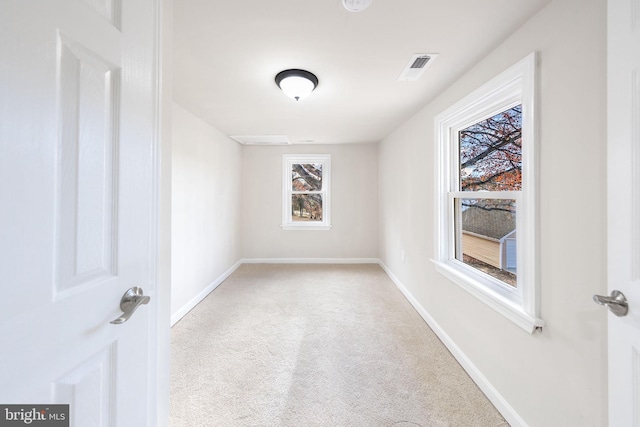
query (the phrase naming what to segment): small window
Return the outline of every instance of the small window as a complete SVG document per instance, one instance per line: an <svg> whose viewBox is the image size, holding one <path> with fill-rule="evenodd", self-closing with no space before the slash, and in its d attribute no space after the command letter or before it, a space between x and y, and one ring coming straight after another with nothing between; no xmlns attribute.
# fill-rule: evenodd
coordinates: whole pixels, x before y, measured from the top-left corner
<svg viewBox="0 0 640 427"><path fill-rule="evenodd" d="M291 155L285 154L283 158L283 219L282 228L289 230L327 230L331 228L330 217L330 185L331 163L330 155Z"/></svg>
<svg viewBox="0 0 640 427"><path fill-rule="evenodd" d="M436 255L434 260L438 271L531 333L544 322L538 317L536 213L536 192L534 98L535 55L532 54L456 104L436 118L437 168L439 179L437 184Z"/></svg>

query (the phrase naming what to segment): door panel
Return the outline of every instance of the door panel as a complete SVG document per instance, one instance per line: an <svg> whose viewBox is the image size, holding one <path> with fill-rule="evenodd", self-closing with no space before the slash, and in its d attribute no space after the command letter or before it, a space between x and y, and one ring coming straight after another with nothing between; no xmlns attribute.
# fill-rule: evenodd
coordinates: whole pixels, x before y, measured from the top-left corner
<svg viewBox="0 0 640 427"><path fill-rule="evenodd" d="M83 0L98 13L108 20L114 27L120 29L120 0Z"/></svg>
<svg viewBox="0 0 640 427"><path fill-rule="evenodd" d="M59 68L58 80L61 135L58 155L59 167L57 238L58 242L57 265L57 293L98 280L103 280L116 276L115 267L117 243L116 237L117 223L115 208L118 197L116 183L118 133L117 126L120 108L119 90L120 86L119 67L110 64L76 42L60 37L59 42Z"/></svg>
<svg viewBox="0 0 640 427"><path fill-rule="evenodd" d="M55 382L54 391L54 402L70 404L70 419L74 420L76 425L89 426L109 426L115 411L115 405L111 396L114 391L115 372L114 358L116 350L113 346L109 346L86 362L79 364L69 373Z"/></svg>
<svg viewBox="0 0 640 427"><path fill-rule="evenodd" d="M0 336L3 342L0 357L0 404L70 404L72 426L135 426L154 425L154 398L155 310L156 139L156 0L42 0L38 1L4 0L0 3L0 201ZM124 291L138 285L152 298L150 304L141 306L127 322L117 326L109 323L121 314L119 307Z"/></svg>
<svg viewBox="0 0 640 427"><path fill-rule="evenodd" d="M640 112L640 22L640 0L609 0L608 5L608 203L608 291L620 290L628 299L629 311L625 317L619 317L609 314L609 412L610 426L631 426L640 427Z"/></svg>

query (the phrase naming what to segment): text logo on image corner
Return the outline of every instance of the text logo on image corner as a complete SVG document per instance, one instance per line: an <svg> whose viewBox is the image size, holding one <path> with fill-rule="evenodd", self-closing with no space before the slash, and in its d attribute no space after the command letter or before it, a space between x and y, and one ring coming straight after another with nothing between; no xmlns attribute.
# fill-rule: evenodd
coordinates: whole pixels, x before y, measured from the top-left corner
<svg viewBox="0 0 640 427"><path fill-rule="evenodd" d="M32 426L43 427L69 427L69 404L43 405L0 405L0 427Z"/></svg>

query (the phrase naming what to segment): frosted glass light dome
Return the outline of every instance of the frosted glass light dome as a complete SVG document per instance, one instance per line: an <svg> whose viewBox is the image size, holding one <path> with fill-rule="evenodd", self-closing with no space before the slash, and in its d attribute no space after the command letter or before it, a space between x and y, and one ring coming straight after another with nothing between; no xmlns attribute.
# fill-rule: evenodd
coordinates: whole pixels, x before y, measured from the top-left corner
<svg viewBox="0 0 640 427"><path fill-rule="evenodd" d="M298 101L309 95L318 85L318 80L316 76L308 71L296 69L292 69L288 70L285 70L277 74L275 78L276 83L285 94L285 95Z"/></svg>

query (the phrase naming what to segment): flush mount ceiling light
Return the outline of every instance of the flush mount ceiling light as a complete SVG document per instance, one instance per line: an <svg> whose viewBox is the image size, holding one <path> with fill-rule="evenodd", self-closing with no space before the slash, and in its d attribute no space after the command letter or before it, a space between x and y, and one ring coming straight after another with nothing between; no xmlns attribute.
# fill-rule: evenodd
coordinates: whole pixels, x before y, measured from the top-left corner
<svg viewBox="0 0 640 427"><path fill-rule="evenodd" d="M318 78L312 73L304 70L296 69L283 70L275 76L275 82L286 95L296 100L297 101L309 95L318 85Z"/></svg>
<svg viewBox="0 0 640 427"><path fill-rule="evenodd" d="M372 0L342 0L344 7L348 10L352 12L359 12L365 9L371 4Z"/></svg>

